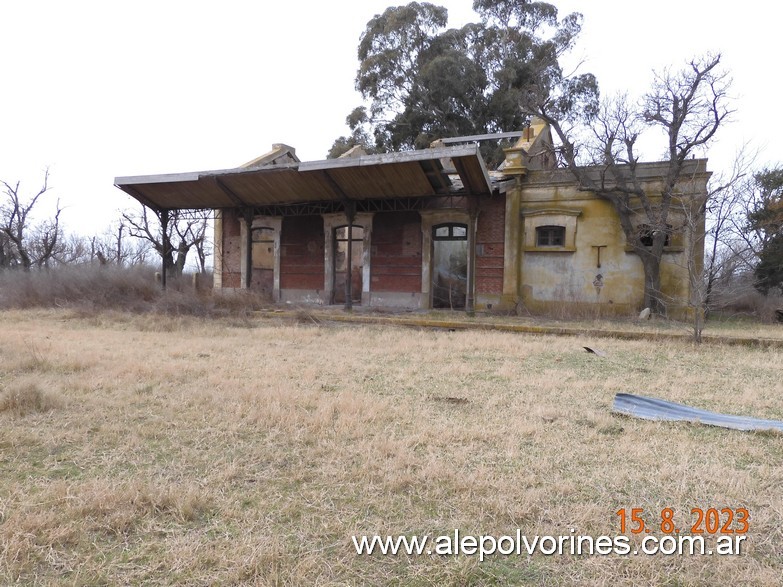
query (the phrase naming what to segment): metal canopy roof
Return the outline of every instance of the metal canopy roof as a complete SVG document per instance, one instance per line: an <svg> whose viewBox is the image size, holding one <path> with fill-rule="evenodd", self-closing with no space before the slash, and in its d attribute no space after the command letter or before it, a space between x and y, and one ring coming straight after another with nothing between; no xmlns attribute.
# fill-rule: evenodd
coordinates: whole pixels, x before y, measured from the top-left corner
<svg viewBox="0 0 783 587"><path fill-rule="evenodd" d="M310 162L265 165L259 168L245 168L147 176L116 177L115 185L145 205L159 209L183 209L248 207L346 200L356 200L431 196L450 193L456 189L448 173L457 173L467 194L482 195L491 193L492 187L488 172L476 144L468 145Z"/></svg>

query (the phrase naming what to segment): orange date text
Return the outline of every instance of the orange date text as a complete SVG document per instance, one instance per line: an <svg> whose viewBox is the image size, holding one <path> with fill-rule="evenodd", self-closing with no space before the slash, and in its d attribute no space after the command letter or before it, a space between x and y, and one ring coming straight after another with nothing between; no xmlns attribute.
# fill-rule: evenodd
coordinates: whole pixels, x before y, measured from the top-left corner
<svg viewBox="0 0 783 587"><path fill-rule="evenodd" d="M647 511L642 508L621 508L615 514L619 517L620 529L620 534L648 534L654 532L659 532L663 534L677 534L681 533L700 534L745 534L749 531L750 513L745 507L731 508L691 508L687 516L679 515L675 518L675 509L667 507L657 511Z"/></svg>

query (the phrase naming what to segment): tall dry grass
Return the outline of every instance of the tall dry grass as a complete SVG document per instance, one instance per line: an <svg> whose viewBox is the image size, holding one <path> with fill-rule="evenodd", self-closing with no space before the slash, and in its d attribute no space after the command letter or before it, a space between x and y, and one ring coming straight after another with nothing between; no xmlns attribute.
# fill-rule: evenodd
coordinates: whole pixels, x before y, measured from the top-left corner
<svg viewBox="0 0 783 587"><path fill-rule="evenodd" d="M45 412L59 407L63 404L57 397L43 391L40 388L36 383L30 382L25 383L18 383L7 388L0 395L0 412L10 412L17 416L24 416L30 413Z"/></svg>
<svg viewBox="0 0 783 587"><path fill-rule="evenodd" d="M185 275L167 280L167 289L163 291L156 277L156 269L148 266L125 267L90 265L77 265L56 268L48 271L0 271L0 309L59 308L77 309L84 314L106 310L112 310L136 313L158 313L174 315L214 316L245 315L269 304L270 300L258 292L236 292L231 295L214 295L210 275Z"/></svg>
<svg viewBox="0 0 783 587"><path fill-rule="evenodd" d="M27 383L63 401L55 410L0 413L0 584L291 585L694 585L707 584L778 585L783 567L778 551L783 540L783 444L780 436L628 419L609 413L616 391L643 393L714 410L783 420L783 366L778 351L730 347L541 337L481 332L418 331L378 327L347 327L311 322L287 325L268 319L236 327L232 321L172 316L39 310L4 312L0 341L0 393ZM570 534L618 534L618 508L675 509L683 525L691 507L748 507L752 517L746 553L741 557L495 556L480 564L477 557L358 557L350 541L353 534L448 534L458 527L463 534ZM582 344L600 347L608 358L583 353Z"/></svg>

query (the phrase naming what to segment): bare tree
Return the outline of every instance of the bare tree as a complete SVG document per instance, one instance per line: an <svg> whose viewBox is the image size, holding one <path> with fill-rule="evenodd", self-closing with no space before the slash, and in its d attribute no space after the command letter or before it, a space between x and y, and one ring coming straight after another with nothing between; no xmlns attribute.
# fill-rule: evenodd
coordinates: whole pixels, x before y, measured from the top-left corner
<svg viewBox="0 0 783 587"><path fill-rule="evenodd" d="M16 255L11 241L5 233L5 232L0 231L0 269L13 267L19 262Z"/></svg>
<svg viewBox="0 0 783 587"><path fill-rule="evenodd" d="M212 218L210 211L204 211L204 222L199 226L200 238L195 241L194 248L195 246L200 271L202 274L206 273L206 261L208 257L212 255L212 249L210 239L206 237L209 232L209 223Z"/></svg>
<svg viewBox="0 0 783 587"><path fill-rule="evenodd" d="M728 215L731 208L731 199L737 192L731 188L741 179L742 170L735 166L735 170L726 182L716 181L706 193L694 195L691 200L677 200L678 215L682 220L682 229L685 234L686 246L688 251L703 250L709 239L708 249L705 253L704 262L699 262L696 255L691 254L685 255L685 268L688 276L690 296L686 302L692 313L692 330L694 341L698 343L702 342L702 333L709 310L711 306L717 281L728 259L721 245ZM708 216L710 217L709 228L705 229Z"/></svg>
<svg viewBox="0 0 783 587"><path fill-rule="evenodd" d="M55 262L59 265L72 265L89 263L92 258L90 250L90 239L80 235L69 234L62 237L60 246L54 258Z"/></svg>
<svg viewBox="0 0 783 587"><path fill-rule="evenodd" d="M705 296L703 302L705 316L716 306L716 291L720 290L726 300L728 290L739 275L752 270L755 255L745 236L746 211L753 193L751 187L757 152L749 152L747 146L743 146L735 157L732 167L728 172L715 174L711 179L703 211L706 226L705 235L705 253L704 272Z"/></svg>
<svg viewBox="0 0 783 587"><path fill-rule="evenodd" d="M123 245L123 263L128 266L137 266L151 263L151 258L153 255L150 243L141 239L133 239L135 240Z"/></svg>
<svg viewBox="0 0 783 587"><path fill-rule="evenodd" d="M0 209L0 233L4 236L0 242L0 259L5 267L19 266L27 272L32 266L47 267L55 258L61 245L62 235L60 224L60 216L62 209L58 199L53 217L36 225L32 223L32 212L42 197L49 189L49 173L46 169L42 186L36 194L26 201L20 194L20 181L13 185L1 180L5 197Z"/></svg>
<svg viewBox="0 0 783 587"><path fill-rule="evenodd" d="M122 218L116 223L109 227L100 235L94 235L89 239L90 257L91 262L97 262L102 265L133 266L146 263L150 255L150 242L144 239L128 238L130 234L126 219Z"/></svg>
<svg viewBox="0 0 783 587"><path fill-rule="evenodd" d="M208 210L169 210L165 232L162 228L164 223L161 212L143 206L139 212L122 212L123 223L127 226L129 235L147 241L161 257L167 273L172 276L180 276L185 268L188 252L193 248L199 251L200 264L206 257L205 242L207 238L207 226L212 212Z"/></svg>
<svg viewBox="0 0 783 587"><path fill-rule="evenodd" d="M551 125L560 142L558 153L581 187L610 202L617 212L627 243L640 259L644 269L644 304L655 312L663 314L665 308L661 292L660 264L666 241L671 229L670 213L674 202L680 197L679 185L686 177L687 160L699 153L712 139L731 113L726 105L729 80L726 74L719 69L720 55L693 60L680 72L665 71L656 77L651 89L638 105L631 104L626 97L619 97L595 111L579 105L579 86L562 81L557 88L540 87L523 95L522 108L529 114L536 115ZM666 168L662 182L653 191L641 181L639 170L638 140L643 132L656 127L664 131L666 142ZM588 116L593 132L592 138L580 154L577 142L575 125L567 126L563 121L579 120L574 107L595 116ZM590 163L601 166L602 172L597 180L581 164L591 154ZM575 98L568 99L568 89L576 90Z"/></svg>

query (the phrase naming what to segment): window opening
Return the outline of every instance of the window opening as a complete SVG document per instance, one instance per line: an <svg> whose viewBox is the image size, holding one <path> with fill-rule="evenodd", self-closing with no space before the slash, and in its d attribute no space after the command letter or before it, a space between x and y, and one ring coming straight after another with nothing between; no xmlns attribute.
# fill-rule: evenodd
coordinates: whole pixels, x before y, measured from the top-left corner
<svg viewBox="0 0 783 587"><path fill-rule="evenodd" d="M467 226L463 224L450 223L446 224L437 225L433 227L433 236L434 240L467 240Z"/></svg>
<svg viewBox="0 0 783 587"><path fill-rule="evenodd" d="M653 243L654 231L650 225L646 224L640 224L638 228L641 244L646 247L652 247ZM672 226L667 224L667 227L665 237L664 246L670 246L670 235Z"/></svg>
<svg viewBox="0 0 783 587"><path fill-rule="evenodd" d="M536 228L536 246L543 247L549 247L564 246L565 242L565 226L540 226Z"/></svg>

